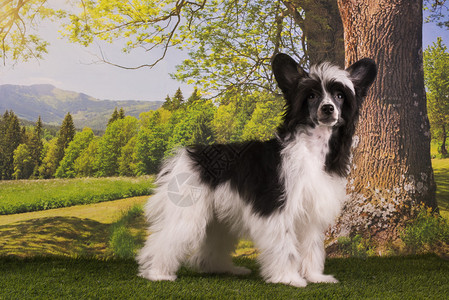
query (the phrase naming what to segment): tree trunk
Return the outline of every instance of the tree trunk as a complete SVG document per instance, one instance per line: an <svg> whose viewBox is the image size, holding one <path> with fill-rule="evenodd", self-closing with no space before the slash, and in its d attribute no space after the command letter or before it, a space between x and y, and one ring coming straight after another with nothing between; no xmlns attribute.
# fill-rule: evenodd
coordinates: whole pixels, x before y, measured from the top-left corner
<svg viewBox="0 0 449 300"><path fill-rule="evenodd" d="M332 237L353 235L357 232L369 237L380 246L397 239L405 221L410 218L421 203L436 209L435 186L430 156L430 129L427 115L423 71L422 48L422 0L337 0L344 28L345 60L347 66L364 57L374 58L380 71L362 107L358 126L353 140L353 159L347 189L349 196L344 206L342 215L331 232Z"/></svg>
<svg viewBox="0 0 449 300"><path fill-rule="evenodd" d="M442 129L443 133L442 134L443 140L441 148L441 153L443 157L447 156L447 154L448 154L446 145L447 135L446 126L444 125L443 124Z"/></svg>
<svg viewBox="0 0 449 300"><path fill-rule="evenodd" d="M295 23L299 25L304 34L306 41L306 56L311 65L326 61L329 61L343 67L344 63L344 52L343 27L336 0L331 1L327 0L295 0L293 1L282 1L288 10L289 14L293 16ZM305 14L300 14L301 9Z"/></svg>

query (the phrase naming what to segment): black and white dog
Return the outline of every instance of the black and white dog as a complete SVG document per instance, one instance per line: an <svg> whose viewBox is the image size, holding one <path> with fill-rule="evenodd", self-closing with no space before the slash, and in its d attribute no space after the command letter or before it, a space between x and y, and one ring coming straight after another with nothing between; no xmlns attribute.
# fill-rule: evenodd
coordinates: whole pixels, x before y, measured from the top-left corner
<svg viewBox="0 0 449 300"><path fill-rule="evenodd" d="M245 143L189 147L181 150L171 159L166 162L158 176L156 193L148 202L145 208L151 234L137 257L141 276L150 280L174 280L181 263L186 262L199 271L214 273L248 274L251 270L233 265L230 255L239 237L249 237L261 253L258 257L262 275L266 282L279 283L303 287L309 282L338 282L333 276L323 274L325 255L323 242L325 231L339 214L342 203L345 198L345 177L349 169L351 144L362 100L377 74L376 64L370 59L363 59L344 70L328 63L313 66L307 74L292 58L284 54L278 54L273 61L272 66L276 80L286 99L286 109L283 122L278 129L276 138L265 142L255 141Z"/></svg>

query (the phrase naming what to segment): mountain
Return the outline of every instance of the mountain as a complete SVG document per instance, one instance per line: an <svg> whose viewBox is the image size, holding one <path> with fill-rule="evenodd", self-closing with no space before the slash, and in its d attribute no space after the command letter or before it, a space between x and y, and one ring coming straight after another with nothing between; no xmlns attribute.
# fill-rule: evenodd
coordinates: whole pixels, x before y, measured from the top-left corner
<svg viewBox="0 0 449 300"><path fill-rule="evenodd" d="M59 89L52 85L44 84L24 86L5 84L7 85L0 85L0 112L2 115L5 110L13 110L18 117L27 120L36 121L40 115L44 123L55 125L60 125L65 115L70 112L74 121L75 127L79 128L88 127L99 130L104 130L111 115L114 109L122 107L127 115L138 117L141 112L158 109L164 103L161 101L146 101L126 100L120 101L104 100L100 100L85 94L69 91Z"/></svg>

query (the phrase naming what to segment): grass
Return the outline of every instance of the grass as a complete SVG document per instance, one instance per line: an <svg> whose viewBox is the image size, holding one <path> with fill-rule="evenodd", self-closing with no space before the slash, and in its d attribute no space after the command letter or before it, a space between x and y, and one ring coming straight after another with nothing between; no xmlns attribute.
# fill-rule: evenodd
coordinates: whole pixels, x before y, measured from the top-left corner
<svg viewBox="0 0 449 300"><path fill-rule="evenodd" d="M447 159L433 159L432 163L434 170L434 174L437 187L436 196L438 205L442 216L449 220L449 158Z"/></svg>
<svg viewBox="0 0 449 300"><path fill-rule="evenodd" d="M36 219L59 217L75 217L81 219L88 219L107 224L110 224L116 221L121 216L122 212L126 211L131 207L138 204L143 204L148 200L148 196L138 196L129 198L104 202L93 204L79 205L70 207L41 211L31 212L18 214L4 215L0 215L0 226Z"/></svg>
<svg viewBox="0 0 449 300"><path fill-rule="evenodd" d="M88 178L66 179L38 180L0 181L0 215L14 214L19 213L37 211L83 204L95 203L137 196L150 194L153 186L153 179L149 176L133 178L120 177L114 178Z"/></svg>
<svg viewBox="0 0 449 300"><path fill-rule="evenodd" d="M365 259L349 258L328 260L326 264L326 272L335 275L341 282L337 284L310 284L305 288L296 288L279 284L265 284L259 276L258 266L252 258L236 258L234 263L251 269L253 273L249 276L235 277L237 276L199 274L184 268L178 273L178 280L174 282L150 282L137 276L137 265L132 259L103 261L94 259L44 258L22 259L0 259L1 276L0 287L0 298L13 299L55 298L60 299L164 299L168 298L199 299L289 299L297 298L310 299L445 299L449 288L449 262L432 255L424 256L390 257L376 257Z"/></svg>
<svg viewBox="0 0 449 300"><path fill-rule="evenodd" d="M111 229L111 225L119 219L123 212L136 205L142 205L148 198L147 196L139 197L88 205L77 206L66 208L13 215L0 216L0 256L8 256L25 257L54 255L72 257L93 257L104 259L113 256L112 250L108 248ZM140 236L143 230L143 217L135 219L135 223L130 226L130 230L138 236L137 232L132 228L137 227L141 229Z"/></svg>
<svg viewBox="0 0 449 300"><path fill-rule="evenodd" d="M121 215L121 217L111 225L111 234L109 242L113 254L121 258L134 258L138 250L142 247L147 235L146 229L146 223L143 216L144 214L142 205L135 205Z"/></svg>

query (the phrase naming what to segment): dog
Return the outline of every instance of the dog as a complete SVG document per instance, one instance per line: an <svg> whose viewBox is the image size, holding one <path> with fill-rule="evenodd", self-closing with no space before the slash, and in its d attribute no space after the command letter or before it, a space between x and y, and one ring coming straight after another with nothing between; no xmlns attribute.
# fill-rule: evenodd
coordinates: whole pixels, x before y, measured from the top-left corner
<svg viewBox="0 0 449 300"><path fill-rule="evenodd" d="M145 206L150 235L138 255L139 275L152 281L177 279L176 273L183 262L200 272L245 275L252 271L232 264L231 254L239 238L246 237L252 240L259 251L258 259L262 278L269 283L280 283L304 288L308 283L334 283L338 282L333 276L323 274L325 258L324 239L325 231L334 221L339 214L345 197L346 176L349 171L351 145L360 106L377 74L377 67L373 60L366 58L358 61L345 70L328 63L312 66L307 73L290 56L281 53L276 55L272 61L274 76L286 100L285 111L282 124L278 127L276 137L267 141L254 141L230 144L198 145L181 149L163 165L156 181L158 187Z"/></svg>

